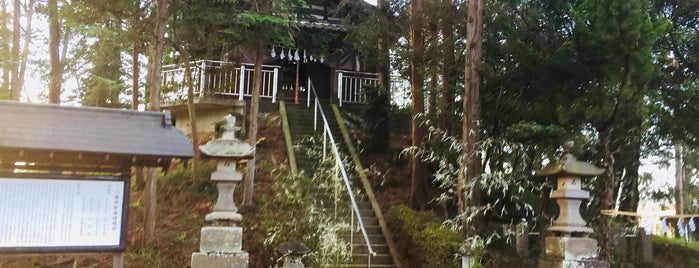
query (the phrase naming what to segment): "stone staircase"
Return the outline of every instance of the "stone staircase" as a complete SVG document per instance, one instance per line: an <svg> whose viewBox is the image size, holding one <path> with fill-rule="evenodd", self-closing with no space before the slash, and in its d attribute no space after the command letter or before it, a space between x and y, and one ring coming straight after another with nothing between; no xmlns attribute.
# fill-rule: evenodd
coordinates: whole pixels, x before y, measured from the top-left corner
<svg viewBox="0 0 699 268"><path fill-rule="evenodd" d="M353 241L351 259L349 263L326 265L322 267L368 267L391 268L396 267L377 219L369 201L360 193L355 198L372 247L376 255L369 258L369 252L362 232L355 221L353 231L343 233L342 238ZM295 148L294 153L299 172L303 172L311 176L320 161L317 156L309 155L303 150L304 146L311 146L308 136L322 143L322 130L323 126L320 114L318 114L319 121L317 134L314 133L314 113L313 106L309 108L305 104L286 104L286 110L292 142ZM335 141L339 146L342 155L346 151L338 123L329 103L321 103ZM349 224L351 215L351 202L344 187L339 190L343 192L342 199L343 212L339 216ZM319 193L314 198L325 201L329 205L334 204L335 195L331 193ZM355 171L348 168L351 183L355 193L362 188L356 177ZM331 207L324 210L331 212Z"/></svg>

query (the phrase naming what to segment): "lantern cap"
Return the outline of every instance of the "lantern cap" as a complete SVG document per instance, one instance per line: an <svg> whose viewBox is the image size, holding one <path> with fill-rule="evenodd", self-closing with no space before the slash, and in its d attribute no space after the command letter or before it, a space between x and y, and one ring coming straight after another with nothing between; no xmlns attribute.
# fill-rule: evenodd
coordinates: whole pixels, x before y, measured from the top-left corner
<svg viewBox="0 0 699 268"><path fill-rule="evenodd" d="M594 176L601 175L604 171L604 169L599 168L592 164L585 162L578 161L570 152L574 144L571 140L563 144L564 149L564 153L560 161L548 164L547 166L542 169L534 171L534 174L538 176L563 175L590 176Z"/></svg>
<svg viewBox="0 0 699 268"><path fill-rule="evenodd" d="M290 241L284 242L280 244L278 251L279 253L287 255L304 255L310 252L310 250L307 246L300 242L295 239L291 239Z"/></svg>
<svg viewBox="0 0 699 268"><path fill-rule="evenodd" d="M235 133L237 127L235 126L236 120L232 115L227 115L222 122L223 133L220 139L214 139L203 145L199 146L201 153L208 157L229 158L239 158L241 159L246 158L248 159L253 157L255 148L249 144L237 139Z"/></svg>

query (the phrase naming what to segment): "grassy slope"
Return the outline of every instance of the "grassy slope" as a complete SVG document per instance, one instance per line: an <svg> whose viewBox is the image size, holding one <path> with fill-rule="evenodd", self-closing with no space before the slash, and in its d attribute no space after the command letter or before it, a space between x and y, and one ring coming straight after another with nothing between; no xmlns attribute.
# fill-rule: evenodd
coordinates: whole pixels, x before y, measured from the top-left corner
<svg viewBox="0 0 699 268"><path fill-rule="evenodd" d="M213 169L211 164L205 169L203 178L194 180L190 172L175 164L168 173L159 180L156 243L154 247L143 246L144 191L132 187L131 191L127 240L127 248L125 258L125 266L139 268L164 267L188 267L192 252L198 251L201 226L205 225L204 216L212 210L215 194L215 187L208 179L208 173ZM269 193L268 189L275 174L288 170L288 166L284 141L278 122L273 121L268 123L261 123L259 137L266 137L258 147L257 153L258 157L255 184L255 201L265 194L273 199L274 193ZM31 256L16 256L0 255L0 267L16 267L20 268L39 267L64 268L81 267L112 267L112 257L107 254L65 254L63 255ZM243 224L244 230L243 249L250 254L250 267L268 267L271 260L275 259L275 251L265 248L262 244L264 237L259 228L260 218L256 207L246 208L239 207L239 211L244 217ZM242 193L242 187L238 187L237 193ZM243 197L237 194L236 198Z"/></svg>

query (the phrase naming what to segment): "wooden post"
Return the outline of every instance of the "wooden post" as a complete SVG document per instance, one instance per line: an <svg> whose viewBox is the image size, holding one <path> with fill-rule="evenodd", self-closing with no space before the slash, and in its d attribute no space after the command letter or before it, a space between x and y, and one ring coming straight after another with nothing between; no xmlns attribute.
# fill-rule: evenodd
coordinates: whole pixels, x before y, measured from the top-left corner
<svg viewBox="0 0 699 268"><path fill-rule="evenodd" d="M116 268L123 268L124 266L124 253L122 252L118 252L120 253L115 253L113 256L113 267Z"/></svg>
<svg viewBox="0 0 699 268"><path fill-rule="evenodd" d="M201 67L201 71L199 73L198 71L199 81L199 97L202 97L206 95L206 87L207 83L206 72L207 64L206 66L206 61L202 61ZM195 63L195 67L196 69L196 65Z"/></svg>
<svg viewBox="0 0 699 268"><path fill-rule="evenodd" d="M241 71L240 79L239 84L239 100L241 100L242 102L245 92L245 65L241 65L240 71Z"/></svg>
<svg viewBox="0 0 699 268"><path fill-rule="evenodd" d="M274 67L273 70L273 85L272 102L275 103L276 103L277 99L278 89L278 80L279 76L278 72L279 68L278 67Z"/></svg>
<svg viewBox="0 0 699 268"><path fill-rule="evenodd" d="M311 97L311 80L309 75L307 75L307 107L310 107Z"/></svg>
<svg viewBox="0 0 699 268"><path fill-rule="evenodd" d="M294 101L295 99L295 104L298 104L299 102L298 96L299 88L299 66L300 64L297 60L296 65L296 81L295 94Z"/></svg>
<svg viewBox="0 0 699 268"><path fill-rule="evenodd" d="M342 71L338 71L338 80L337 85L338 89L338 103L339 107L342 107L342 101L343 75Z"/></svg>

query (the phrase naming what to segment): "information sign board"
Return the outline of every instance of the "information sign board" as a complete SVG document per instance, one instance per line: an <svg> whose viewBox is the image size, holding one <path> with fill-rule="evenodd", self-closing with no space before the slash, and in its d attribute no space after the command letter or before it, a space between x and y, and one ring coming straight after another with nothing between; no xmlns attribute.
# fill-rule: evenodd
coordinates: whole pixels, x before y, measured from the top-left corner
<svg viewBox="0 0 699 268"><path fill-rule="evenodd" d="M126 210L124 203L128 198L128 184L126 180L114 177L104 178L69 179L37 178L10 178L0 177L0 252L60 252L123 251L125 247L125 235L124 231Z"/></svg>

